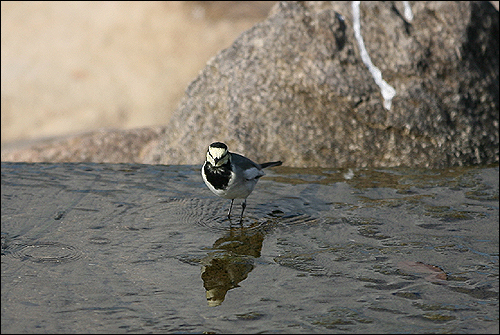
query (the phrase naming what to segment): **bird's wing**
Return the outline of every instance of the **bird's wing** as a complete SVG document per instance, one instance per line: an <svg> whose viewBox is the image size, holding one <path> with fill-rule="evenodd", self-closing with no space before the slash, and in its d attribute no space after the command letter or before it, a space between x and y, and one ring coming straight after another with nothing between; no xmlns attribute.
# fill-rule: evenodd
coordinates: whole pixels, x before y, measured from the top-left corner
<svg viewBox="0 0 500 335"><path fill-rule="evenodd" d="M259 178L265 175L260 166L249 159L241 155L232 153L232 159L234 164L239 168L245 179L249 180Z"/></svg>

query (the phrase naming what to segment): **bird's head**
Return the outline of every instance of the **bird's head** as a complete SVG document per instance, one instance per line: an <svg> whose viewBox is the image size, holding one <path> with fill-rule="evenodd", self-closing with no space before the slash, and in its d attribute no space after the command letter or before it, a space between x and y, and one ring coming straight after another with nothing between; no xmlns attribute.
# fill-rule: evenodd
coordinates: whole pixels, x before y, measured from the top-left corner
<svg viewBox="0 0 500 335"><path fill-rule="evenodd" d="M215 167L219 167L227 163L229 159L229 152L226 144L219 142L213 142L208 148L206 158L209 163Z"/></svg>

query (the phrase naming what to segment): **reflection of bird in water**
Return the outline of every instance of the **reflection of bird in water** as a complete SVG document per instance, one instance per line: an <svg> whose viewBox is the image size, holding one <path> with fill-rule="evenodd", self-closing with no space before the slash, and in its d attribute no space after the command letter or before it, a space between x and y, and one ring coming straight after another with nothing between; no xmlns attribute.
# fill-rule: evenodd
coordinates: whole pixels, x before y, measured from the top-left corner
<svg viewBox="0 0 500 335"><path fill-rule="evenodd" d="M260 256L264 235L262 231L240 228L230 230L229 234L215 241L212 249L214 250L204 260L205 265L203 266L201 275L206 293L208 305L212 307L220 305L224 301L227 291L238 286L241 281L245 280L254 267L254 258Z"/></svg>
<svg viewBox="0 0 500 335"><path fill-rule="evenodd" d="M208 305L212 307L220 305L224 301L227 291L233 288L238 287L238 283L246 279L249 272L253 270L253 259L247 258L243 258L237 259L230 256L226 258L213 258L210 264L202 269L202 278L204 282L204 287L206 290L206 294Z"/></svg>

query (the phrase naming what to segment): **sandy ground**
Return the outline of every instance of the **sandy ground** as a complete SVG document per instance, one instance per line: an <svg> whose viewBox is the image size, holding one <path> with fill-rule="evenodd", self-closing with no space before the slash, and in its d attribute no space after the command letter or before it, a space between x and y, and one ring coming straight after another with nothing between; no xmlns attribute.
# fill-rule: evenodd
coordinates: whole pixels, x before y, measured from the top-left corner
<svg viewBox="0 0 500 335"><path fill-rule="evenodd" d="M166 124L188 85L211 57L230 45L240 33L266 18L274 2L50 2L1 2L1 136L2 148L9 143L79 133L102 128L123 129Z"/></svg>

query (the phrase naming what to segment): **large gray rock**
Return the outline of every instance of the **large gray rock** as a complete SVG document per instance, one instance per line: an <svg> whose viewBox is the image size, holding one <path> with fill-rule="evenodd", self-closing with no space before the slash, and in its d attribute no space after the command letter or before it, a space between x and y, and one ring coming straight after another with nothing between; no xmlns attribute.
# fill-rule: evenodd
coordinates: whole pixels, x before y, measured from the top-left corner
<svg viewBox="0 0 500 335"><path fill-rule="evenodd" d="M67 141L66 149L77 154L67 154L60 145L59 155L54 153L48 144L36 151L38 160L56 161L70 157L85 161L130 162L174 164L202 164L208 144L214 141L224 141L232 151L242 153L257 161L281 159L285 165L298 167L397 166L438 167L499 162L499 74L498 11L488 2L412 2L413 21L405 18L402 2L360 2L361 33L371 60L381 71L384 80L395 88L396 94L389 110L385 108L381 91L361 58L354 30L351 2L281 2L275 6L269 18L242 34L231 47L220 52L188 87L185 97L165 129L157 129L147 136L139 136L132 131L129 139L126 131L110 138L107 146L91 147L102 142L100 133L88 135L93 141ZM2 160L10 160L2 151Z"/></svg>
<svg viewBox="0 0 500 335"><path fill-rule="evenodd" d="M421 166L436 167L497 162L499 139L498 131L499 91L498 70L499 49L498 38L498 12L489 2L412 2L413 21L409 22L403 17L403 4L390 2L361 2L361 33L372 61L382 72L383 77L397 92L389 111L384 108L380 90L361 59L358 45L354 36L351 2L280 2L268 19L242 34L232 46L213 58L187 89L186 96L172 118L164 137L145 159L150 163L189 164L202 162L208 144L214 141L223 141L233 150L257 160L281 159L289 166Z"/></svg>

